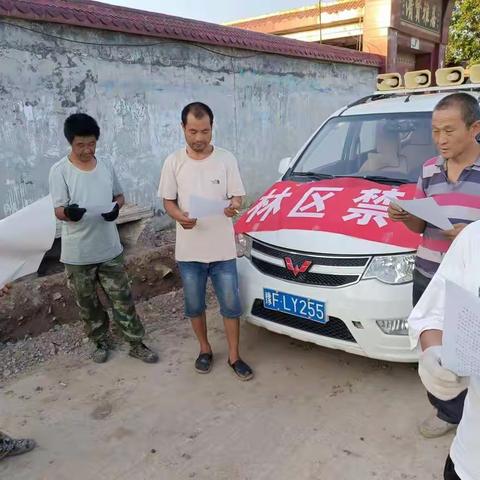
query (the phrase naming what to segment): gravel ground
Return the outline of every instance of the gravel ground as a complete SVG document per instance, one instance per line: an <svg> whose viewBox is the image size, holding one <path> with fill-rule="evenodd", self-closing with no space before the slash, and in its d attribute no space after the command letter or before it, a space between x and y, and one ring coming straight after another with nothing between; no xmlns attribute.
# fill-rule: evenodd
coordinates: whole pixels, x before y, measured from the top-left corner
<svg viewBox="0 0 480 480"><path fill-rule="evenodd" d="M165 285L173 291L165 292L165 286L159 285L166 282L160 276L154 277L159 251L167 253L171 260L175 238L175 232L171 227L157 232L152 221L146 227L139 240L133 256L133 264L129 268L134 280L135 297L139 299L137 306L140 315L143 319L147 332L157 329L160 324L182 317L183 293L178 288L178 281L170 281ZM56 323L60 319L56 319L52 328L45 332L34 336L27 334L20 340L0 343L0 383L14 379L16 376L29 371L34 367L47 362L59 355L65 355L81 358L88 358L93 348L84 335L83 325L77 321L69 323ZM19 327L28 320L26 311L21 311L27 304L27 298L38 306L42 299L46 302L51 301L53 306L61 303L66 311L66 317L71 316L76 318L76 308L66 290L59 293L59 286L64 287L63 275L49 275L37 279L32 276L14 286L13 298L3 299L6 303L3 315L12 315L8 307L13 300L14 308L18 310L17 321ZM114 331L112 335L112 344L121 344L121 340ZM47 312L50 316L55 315L51 305ZM59 270L52 267L50 273L54 273ZM42 315L38 309L36 315ZM41 318L36 318L37 324Z"/></svg>
<svg viewBox="0 0 480 480"><path fill-rule="evenodd" d="M9 382L18 376L31 371L40 365L47 363L58 356L67 356L77 360L89 360L93 347L85 336L82 323L77 321L71 324L58 325L46 332L34 337L27 337L22 340L15 342L0 343L0 383ZM158 330L167 332L174 327L178 330L178 323L184 323L189 330L189 323L183 318L183 290L176 290L150 299L137 304L137 310L146 328L148 344L148 335ZM121 349L126 348L121 338L115 330L115 325L113 325L110 341L114 349ZM213 291L210 287L208 293L208 302L211 306L216 304Z"/></svg>

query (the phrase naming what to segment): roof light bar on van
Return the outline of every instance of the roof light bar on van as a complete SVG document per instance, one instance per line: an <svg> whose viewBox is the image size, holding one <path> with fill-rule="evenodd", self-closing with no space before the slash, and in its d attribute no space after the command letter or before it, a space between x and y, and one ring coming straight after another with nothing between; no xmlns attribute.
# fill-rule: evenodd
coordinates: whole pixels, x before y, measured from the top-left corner
<svg viewBox="0 0 480 480"><path fill-rule="evenodd" d="M425 88L431 86L431 72L428 70L419 70L405 73L404 77L405 87L408 89Z"/></svg>
<svg viewBox="0 0 480 480"><path fill-rule="evenodd" d="M354 102L357 104L362 103L366 103L367 100L376 100L392 97L416 95L440 93L468 92L480 94L480 83L475 84L473 83L465 83L461 85L437 86L424 88L408 89L398 89L387 91L376 91L365 100L362 102Z"/></svg>
<svg viewBox="0 0 480 480"><path fill-rule="evenodd" d="M391 73L387 74L381 74L377 76L377 90L384 91L402 88L402 76L398 73Z"/></svg>
<svg viewBox="0 0 480 480"><path fill-rule="evenodd" d="M408 72L404 74L404 86L402 80L400 73L393 73L381 74L377 76L377 92L380 93L390 91L397 94L403 92L411 91L426 92L432 89L437 89L443 91L446 87L454 88L460 86L467 88L470 87L474 90L480 83L480 64L476 64L466 69L460 66L456 67L442 68L438 69L435 73L436 87L430 87L432 79L432 73L428 70L423 70Z"/></svg>
<svg viewBox="0 0 480 480"><path fill-rule="evenodd" d="M480 83L480 64L477 64L470 67L469 68L469 74L470 82L476 84Z"/></svg>
<svg viewBox="0 0 480 480"><path fill-rule="evenodd" d="M460 85L464 83L468 74L463 67L454 67L452 68L443 68L439 69L435 72L436 84L439 86L456 85Z"/></svg>

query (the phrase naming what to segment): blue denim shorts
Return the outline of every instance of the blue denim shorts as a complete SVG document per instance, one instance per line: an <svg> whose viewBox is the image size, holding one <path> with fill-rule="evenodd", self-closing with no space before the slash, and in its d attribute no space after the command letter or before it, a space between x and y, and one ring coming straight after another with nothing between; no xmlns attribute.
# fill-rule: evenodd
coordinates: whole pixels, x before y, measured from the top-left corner
<svg viewBox="0 0 480 480"><path fill-rule="evenodd" d="M183 285L185 301L185 315L188 317L196 317L202 315L206 309L206 287L208 278L210 277L220 306L220 312L222 316L229 318L237 318L241 316L242 310L240 302L237 271L236 263L236 259L214 262L210 263L183 261L179 261L178 263Z"/></svg>

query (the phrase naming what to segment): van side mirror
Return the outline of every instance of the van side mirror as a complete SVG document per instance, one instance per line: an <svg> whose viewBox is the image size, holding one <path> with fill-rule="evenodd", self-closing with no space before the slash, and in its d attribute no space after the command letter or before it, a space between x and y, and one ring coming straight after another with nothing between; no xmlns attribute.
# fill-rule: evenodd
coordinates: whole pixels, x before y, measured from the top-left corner
<svg viewBox="0 0 480 480"><path fill-rule="evenodd" d="M278 171L281 175L284 175L287 171L290 165L292 158L293 157L286 157L281 160L279 164Z"/></svg>

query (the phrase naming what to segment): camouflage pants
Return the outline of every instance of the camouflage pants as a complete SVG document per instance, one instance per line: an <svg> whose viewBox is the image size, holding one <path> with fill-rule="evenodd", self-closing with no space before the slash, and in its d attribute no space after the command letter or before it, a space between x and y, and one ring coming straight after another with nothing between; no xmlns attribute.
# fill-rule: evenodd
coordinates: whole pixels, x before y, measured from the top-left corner
<svg viewBox="0 0 480 480"><path fill-rule="evenodd" d="M110 261L98 264L84 265L65 265L68 285L74 294L80 317L85 324L88 337L95 342L105 339L109 326L109 318L98 297L96 289L97 283L101 286L112 304L113 318L126 340L130 342L141 341L144 335L144 328L137 314L131 293L129 279L125 269L123 255L120 255Z"/></svg>

